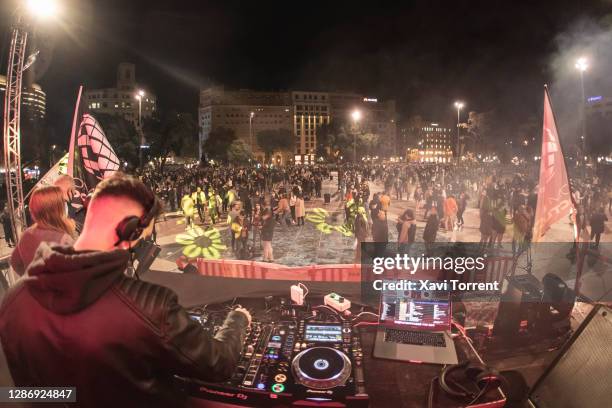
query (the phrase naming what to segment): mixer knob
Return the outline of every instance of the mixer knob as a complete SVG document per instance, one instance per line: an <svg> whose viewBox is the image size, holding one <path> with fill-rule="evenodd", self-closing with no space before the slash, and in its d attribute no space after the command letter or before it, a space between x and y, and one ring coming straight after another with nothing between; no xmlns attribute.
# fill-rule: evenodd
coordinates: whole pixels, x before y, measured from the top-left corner
<svg viewBox="0 0 612 408"><path fill-rule="evenodd" d="M247 345L247 350L246 348L247 353L252 354L254 351L254 346L252 344L248 344L250 345Z"/></svg>

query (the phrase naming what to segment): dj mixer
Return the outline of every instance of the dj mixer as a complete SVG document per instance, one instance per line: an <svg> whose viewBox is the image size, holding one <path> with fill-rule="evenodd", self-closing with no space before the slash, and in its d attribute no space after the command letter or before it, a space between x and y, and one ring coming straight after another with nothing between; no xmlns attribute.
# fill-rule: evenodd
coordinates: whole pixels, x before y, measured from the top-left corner
<svg viewBox="0 0 612 408"><path fill-rule="evenodd" d="M346 313L340 313L327 306L297 306L282 298L236 299L229 303L190 309L190 316L201 324L202 329L214 334L222 325L227 312L238 303L250 310L253 320L247 334L240 360L230 379L222 383L210 383L184 378L177 378L178 385L191 397L200 398L247 406L289 406L293 405L324 406L328 404L338 407L368 407L369 399L365 386L363 367L363 357L357 320Z"/></svg>

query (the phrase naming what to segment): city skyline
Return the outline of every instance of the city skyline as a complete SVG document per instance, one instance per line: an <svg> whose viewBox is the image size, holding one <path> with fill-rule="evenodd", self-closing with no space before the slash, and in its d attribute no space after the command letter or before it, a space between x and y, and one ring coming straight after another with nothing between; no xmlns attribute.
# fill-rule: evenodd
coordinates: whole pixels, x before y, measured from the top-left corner
<svg viewBox="0 0 612 408"><path fill-rule="evenodd" d="M230 2L168 5L162 2L63 1L65 12L60 27L49 25L37 28L39 34L33 42L42 52L27 77L39 83L48 94L49 121L59 142L64 142L78 85L83 83L86 88L101 88L112 82L117 64L123 61L136 63L141 81L157 93L160 109L175 109L197 113L199 90L219 83L235 89L274 90L302 89L356 92L387 100L396 99L400 119L416 114L451 123L455 114L452 104L457 98L466 101L464 112L498 110L509 124L541 114L541 85L548 83L560 117L562 134L574 132L567 126L563 126L565 116L575 112L577 75L560 68L560 59L574 57L580 46L594 58L599 51L599 63L592 64L585 81L587 95L609 94L609 79L604 78L606 52L586 40L608 38L609 21L605 1L569 2L563 7L548 7L553 3L491 5L466 2L441 3L423 2L395 6L333 4L320 11L316 4L295 15L279 4L253 5ZM10 20L12 2L6 2L1 8L0 27L6 33ZM462 13L470 18L456 19Z"/></svg>

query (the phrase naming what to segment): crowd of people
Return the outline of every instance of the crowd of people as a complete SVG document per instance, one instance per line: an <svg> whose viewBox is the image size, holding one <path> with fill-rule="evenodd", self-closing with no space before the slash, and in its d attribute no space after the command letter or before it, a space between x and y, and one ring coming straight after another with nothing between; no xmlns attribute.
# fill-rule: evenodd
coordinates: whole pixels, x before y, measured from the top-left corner
<svg viewBox="0 0 612 408"><path fill-rule="evenodd" d="M397 235L398 250L407 251L414 242L421 241L430 247L439 240L439 232L462 231L465 224L464 215L467 208L475 208L478 212L478 228L480 246L498 249L509 231L513 254L522 252L530 241L537 201L537 172L496 165L472 165L394 164L349 163L335 166L320 165L271 167L266 166L250 167L178 165L167 166L163 172L149 168L139 173L138 177L155 192L163 204L163 214L174 213L184 217L185 230L199 224L206 228L215 226L227 229L227 236L236 259L252 259L258 251L263 261L274 262L273 243L275 227L304 226L307 201L325 199L325 203L340 201L344 214L343 228L355 237L355 259L359 261L361 242L370 241L383 245L389 242L391 235ZM12 256L15 271L24 271L38 242L50 239L64 243L76 238L80 223L72 207L65 203L67 218L62 221L57 201L70 202L71 181L63 177L52 187L39 189L32 194L29 211L34 227L26 233L36 238L27 240L32 248L25 248L26 244L18 245ZM569 220L598 246L612 207L612 187L609 181L592 175L588 178L577 178L571 183L578 212ZM0 216L9 247L13 245L9 214L6 208ZM389 211L392 202L403 202L391 219ZM390 234L389 225L395 226L397 233ZM416 221L424 223L421 231ZM328 187L324 195L324 183Z"/></svg>
<svg viewBox="0 0 612 408"><path fill-rule="evenodd" d="M531 240L537 202L537 169L519 169L513 166L488 165L484 164L448 165L417 164L407 165L350 165L339 168L338 188L345 198L345 215L348 227L355 231L356 243L363 242L367 236L364 226L371 228L372 242L389 242L388 213L390 199L410 201L408 208L401 212L396 221L399 250L406 251L419 238L428 246L435 244L440 228L446 232L461 231L465 225L464 214L468 207L478 209L478 230L480 234L479 244L484 248L501 248L506 231L511 230L512 252L518 254L525 250ZM577 178L572 183L573 199L576 205L576 212L568 219L568 223L576 223L583 236L590 237L594 248L598 247L608 217L605 211L612 212L612 180L602 178L595 173L585 178ZM382 191L373 195L370 201L370 181L382 186ZM425 224L421 236L417 232L416 221L418 215ZM370 216L366 222L360 222L360 217L367 214L365 207L370 209Z"/></svg>

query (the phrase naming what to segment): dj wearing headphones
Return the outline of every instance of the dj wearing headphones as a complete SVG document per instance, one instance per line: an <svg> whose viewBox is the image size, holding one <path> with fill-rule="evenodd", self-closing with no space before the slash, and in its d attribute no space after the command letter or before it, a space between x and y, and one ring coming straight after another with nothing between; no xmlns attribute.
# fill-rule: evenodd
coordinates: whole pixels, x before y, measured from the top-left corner
<svg viewBox="0 0 612 408"><path fill-rule="evenodd" d="M172 388L173 374L212 381L224 380L231 374L239 358L246 329L252 319L245 309L237 309L229 313L222 327L214 337L193 321L178 303L176 294L167 288L127 277L125 272L130 260L130 250L144 237L150 235L161 206L152 192L139 180L131 176L116 175L98 184L91 200L81 235L72 248L41 244L33 261L22 279L7 293L0 308L0 350L4 355L15 386L29 387L76 386L77 407L107 407L112 406L157 407L181 406L182 401Z"/></svg>

